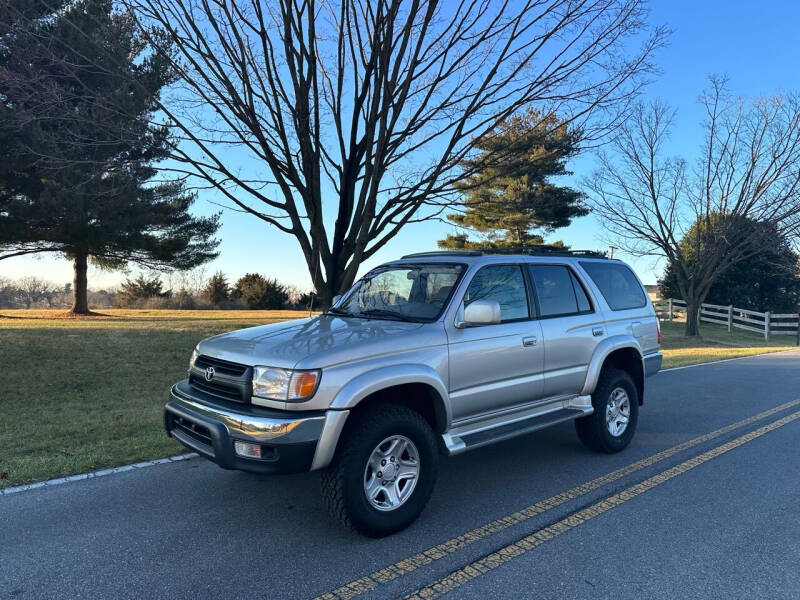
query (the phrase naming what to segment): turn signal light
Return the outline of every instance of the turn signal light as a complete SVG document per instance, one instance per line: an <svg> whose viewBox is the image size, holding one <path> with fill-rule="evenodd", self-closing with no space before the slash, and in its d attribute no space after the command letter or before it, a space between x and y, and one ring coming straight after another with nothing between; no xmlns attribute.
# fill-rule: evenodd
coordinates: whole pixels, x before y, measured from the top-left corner
<svg viewBox="0 0 800 600"><path fill-rule="evenodd" d="M319 372L315 371L307 371L303 372L295 372L292 376L289 389L288 400L294 400L303 399L309 397L314 393L317 384Z"/></svg>

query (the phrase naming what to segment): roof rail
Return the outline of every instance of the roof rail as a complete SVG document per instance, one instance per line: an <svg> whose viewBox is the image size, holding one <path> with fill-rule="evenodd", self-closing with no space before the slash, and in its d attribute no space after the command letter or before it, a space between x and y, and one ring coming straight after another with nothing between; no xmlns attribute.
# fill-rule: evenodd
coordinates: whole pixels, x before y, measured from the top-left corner
<svg viewBox="0 0 800 600"><path fill-rule="evenodd" d="M578 256L582 257L608 259L608 257L603 253L591 250L574 250L562 249L557 247L542 245L527 245L528 246L486 248L481 250L456 250L434 251L415 253L402 256L402 259L427 257L456 256L472 256L470 257L497 254L506 254L560 256Z"/></svg>
<svg viewBox="0 0 800 600"><path fill-rule="evenodd" d="M528 245L524 246L489 248L482 253L489 254L512 254L535 255L562 256L579 256L593 258L608 258L604 253L591 250L573 250L544 245Z"/></svg>
<svg viewBox="0 0 800 600"><path fill-rule="evenodd" d="M434 251L415 253L402 256L402 259L425 257L448 256L480 256L485 253L481 251L471 250L449 250L447 251Z"/></svg>

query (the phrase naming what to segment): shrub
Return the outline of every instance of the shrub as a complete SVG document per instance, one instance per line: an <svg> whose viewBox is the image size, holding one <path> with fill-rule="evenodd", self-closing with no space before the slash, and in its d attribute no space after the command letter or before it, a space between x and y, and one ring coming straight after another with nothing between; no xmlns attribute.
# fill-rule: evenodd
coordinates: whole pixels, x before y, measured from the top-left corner
<svg viewBox="0 0 800 600"><path fill-rule="evenodd" d="M155 276L148 278L143 275L139 275L135 280L127 279L122 285L121 289L116 295L113 302L113 306L124 308L140 308L144 306L146 300L153 298L166 298L170 296L170 291L162 291L163 285L159 276Z"/></svg>
<svg viewBox="0 0 800 600"><path fill-rule="evenodd" d="M251 309L283 309L289 297L287 289L275 279L268 279L259 274L249 273L238 280L234 287L233 299L240 299Z"/></svg>

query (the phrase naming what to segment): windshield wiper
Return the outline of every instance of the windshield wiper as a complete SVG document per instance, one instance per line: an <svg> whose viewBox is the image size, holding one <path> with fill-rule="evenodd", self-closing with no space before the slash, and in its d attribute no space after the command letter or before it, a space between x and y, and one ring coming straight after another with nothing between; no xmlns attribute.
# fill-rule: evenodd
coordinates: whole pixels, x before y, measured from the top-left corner
<svg viewBox="0 0 800 600"><path fill-rule="evenodd" d="M383 309L369 309L367 310L360 311L359 315L374 316L381 316L395 319L408 322L418 322L416 319L395 311Z"/></svg>
<svg viewBox="0 0 800 600"><path fill-rule="evenodd" d="M338 316L356 317L359 315L340 309L334 308L330 308L322 314L330 314Z"/></svg>

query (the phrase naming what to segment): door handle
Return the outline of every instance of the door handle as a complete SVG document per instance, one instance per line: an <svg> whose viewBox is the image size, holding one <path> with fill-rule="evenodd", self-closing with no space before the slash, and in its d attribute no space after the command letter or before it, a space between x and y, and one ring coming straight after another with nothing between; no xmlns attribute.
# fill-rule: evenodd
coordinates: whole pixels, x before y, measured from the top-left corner
<svg viewBox="0 0 800 600"><path fill-rule="evenodd" d="M522 343L524 347L536 346L537 342L538 341L536 336L530 336L522 338Z"/></svg>

